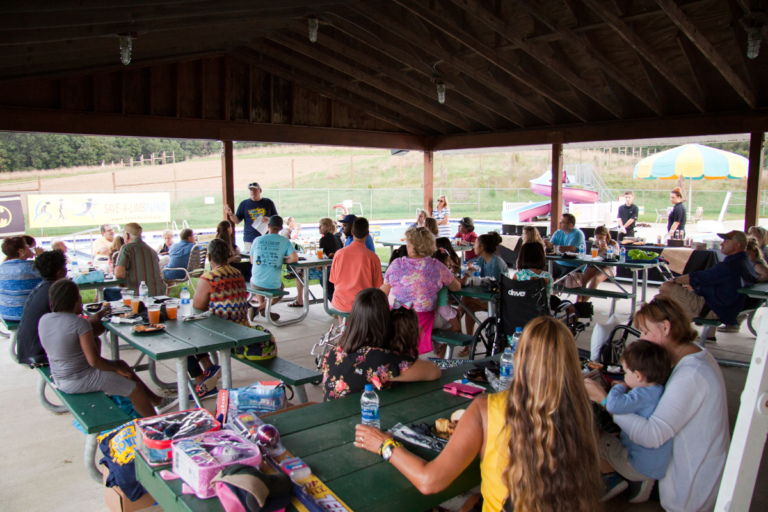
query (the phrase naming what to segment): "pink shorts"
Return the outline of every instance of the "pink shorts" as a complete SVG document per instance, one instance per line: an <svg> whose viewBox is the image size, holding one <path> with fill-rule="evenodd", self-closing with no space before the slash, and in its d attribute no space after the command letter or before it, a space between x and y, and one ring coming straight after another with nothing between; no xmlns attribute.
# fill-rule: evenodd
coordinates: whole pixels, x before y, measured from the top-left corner
<svg viewBox="0 0 768 512"><path fill-rule="evenodd" d="M433 351L433 345L431 337L435 315L435 311L430 311L426 312L417 312L420 329L420 335L418 347L419 354L424 354Z"/></svg>

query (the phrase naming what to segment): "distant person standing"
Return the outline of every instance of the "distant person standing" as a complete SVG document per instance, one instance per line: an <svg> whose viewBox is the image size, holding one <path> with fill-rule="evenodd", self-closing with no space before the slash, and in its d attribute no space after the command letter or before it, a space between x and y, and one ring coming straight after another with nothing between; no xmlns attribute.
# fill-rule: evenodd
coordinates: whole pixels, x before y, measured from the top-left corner
<svg viewBox="0 0 768 512"><path fill-rule="evenodd" d="M618 211L619 227L625 232L618 238L623 239L625 235L627 237L634 237L634 230L639 214L639 208L633 204L634 195L632 191L626 191L624 195L625 204L620 206Z"/></svg>
<svg viewBox="0 0 768 512"><path fill-rule="evenodd" d="M244 251L250 253L253 240L261 235L253 225L260 223L262 218L268 219L273 216L278 215L275 205L271 199L261 197L262 190L260 186L256 181L248 185L250 198L241 202L237 209L237 213L233 213L229 205L225 205L224 212L228 219L236 225L244 221L243 235L244 243Z"/></svg>
<svg viewBox="0 0 768 512"><path fill-rule="evenodd" d="M444 237L451 237L451 230L449 225L450 209L445 196L442 195L438 197L436 208L432 212L432 217L438 222L439 232L439 236Z"/></svg>
<svg viewBox="0 0 768 512"><path fill-rule="evenodd" d="M686 226L686 209L683 203L684 201L681 189L677 187L670 192L670 200L674 206L672 212L669 214L667 226L667 238L673 238L675 231L680 230L684 231Z"/></svg>

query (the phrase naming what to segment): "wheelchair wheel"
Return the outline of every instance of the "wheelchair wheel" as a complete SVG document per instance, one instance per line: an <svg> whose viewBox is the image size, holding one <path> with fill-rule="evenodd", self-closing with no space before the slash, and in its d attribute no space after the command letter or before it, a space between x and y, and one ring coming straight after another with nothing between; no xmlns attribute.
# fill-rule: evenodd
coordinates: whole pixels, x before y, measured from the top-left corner
<svg viewBox="0 0 768 512"><path fill-rule="evenodd" d="M482 345L482 354L486 357L495 353L494 347L496 346L499 327L499 320L495 317L490 317L485 320L479 325L474 334L470 354L470 359L474 359L477 353L478 345Z"/></svg>

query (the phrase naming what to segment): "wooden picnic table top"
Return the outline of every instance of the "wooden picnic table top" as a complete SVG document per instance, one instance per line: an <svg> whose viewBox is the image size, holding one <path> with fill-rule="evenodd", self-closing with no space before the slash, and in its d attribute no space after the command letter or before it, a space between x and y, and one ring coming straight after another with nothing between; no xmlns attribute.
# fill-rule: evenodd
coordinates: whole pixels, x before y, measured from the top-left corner
<svg viewBox="0 0 768 512"><path fill-rule="evenodd" d="M163 322L166 327L164 331L156 334L137 334L132 329L136 324L116 324L108 321L104 322L106 329L114 333L153 359L158 360L163 360L241 346L264 341L271 339L269 334L212 315L204 319L186 322L179 318L174 320L167 320ZM196 315L201 310L192 310Z"/></svg>
<svg viewBox="0 0 768 512"><path fill-rule="evenodd" d="M345 398L322 403L272 416L268 419L280 432L283 445L294 455L305 461L316 475L343 501L354 511L427 510L478 485L480 481L479 458L475 460L446 490L434 495L422 495L399 471L376 455L353 446L355 425L360 423L359 393ZM446 393L442 390L444 384L457 380L472 365L465 365L443 371L442 377L436 381L399 384L391 389L379 392L382 429L387 429L399 422L406 424L426 422L430 423L441 417L448 418L455 409L468 407L471 400ZM150 468L139 455L136 460L138 479L167 512L180 511L219 512L223 510L218 500L199 500L192 496L181 496L181 481L164 481L157 475L165 466ZM435 459L437 452L408 445L408 449L427 460ZM285 510L296 510L291 506Z"/></svg>

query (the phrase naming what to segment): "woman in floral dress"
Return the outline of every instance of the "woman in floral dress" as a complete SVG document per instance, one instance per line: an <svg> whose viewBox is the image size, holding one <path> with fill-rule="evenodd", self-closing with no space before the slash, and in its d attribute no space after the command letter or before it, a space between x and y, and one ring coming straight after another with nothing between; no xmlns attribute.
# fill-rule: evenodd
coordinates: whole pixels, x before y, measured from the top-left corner
<svg viewBox="0 0 768 512"><path fill-rule="evenodd" d="M387 297L380 289L369 288L360 292L355 299L345 331L337 347L326 355L323 367L323 392L325 401L332 400L363 391L365 384L372 383L377 390L389 388L395 382L437 380L441 374L439 367L433 363L419 359L408 353L401 353L393 350L392 342L395 334L391 319ZM413 340L414 347L417 340Z"/></svg>

